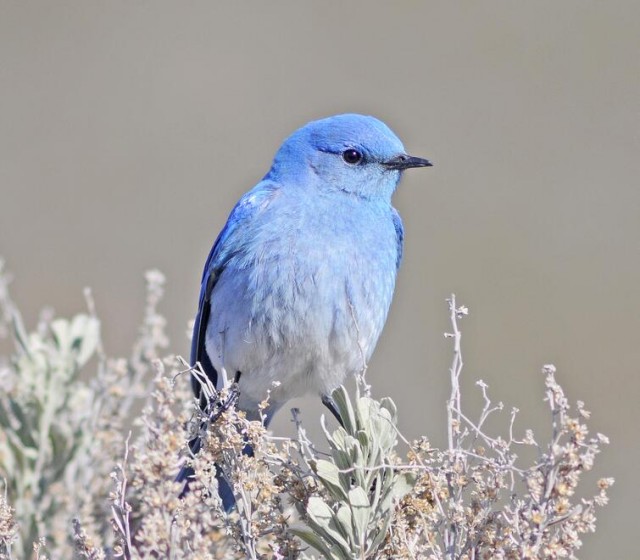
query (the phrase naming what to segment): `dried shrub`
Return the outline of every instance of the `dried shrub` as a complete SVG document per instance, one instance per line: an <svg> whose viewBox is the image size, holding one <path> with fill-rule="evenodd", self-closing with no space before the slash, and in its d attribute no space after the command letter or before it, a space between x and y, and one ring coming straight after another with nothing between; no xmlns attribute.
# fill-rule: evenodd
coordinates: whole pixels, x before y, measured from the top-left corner
<svg viewBox="0 0 640 560"><path fill-rule="evenodd" d="M0 495L0 559L23 558L149 559L322 558L415 558L438 559L520 558L575 558L582 534L595 530L595 509L605 504L612 479L601 478L592 499L578 499L577 487L583 474L590 470L607 437L589 435L585 422L590 416L580 401L572 409L550 366L543 367L546 398L551 414L551 440L539 443L530 429L516 437L516 410L508 417L508 438L489 435L486 420L503 408L491 402L486 384L478 382L485 403L476 421L461 406L460 379L462 368L461 337L458 322L468 311L449 299L454 355L450 371L451 393L447 406L448 448L434 449L426 437L408 443L398 431L396 405L389 399L372 399L362 371L353 397L340 387L333 395L342 424L331 431L323 424L325 442L310 442L295 410L297 438L279 438L229 405L237 389L232 385L217 393L199 368L191 368L181 359L160 354L168 344L164 331L165 321L157 312L165 281L158 271L147 274L147 305L140 335L128 359L107 359L99 338L100 324L89 296L89 312L64 321L45 314L34 332L28 334L7 292L8 277L0 271L0 327L14 335L15 351L0 365L0 475L4 480L4 496ZM217 492L221 472L232 490L238 507L225 514ZM209 400L202 411L189 389L189 376L197 375ZM174 477L187 461L195 473L186 493ZM518 458L518 448L534 449L535 459L528 464ZM203 448L193 457L186 442L200 436Z"/></svg>

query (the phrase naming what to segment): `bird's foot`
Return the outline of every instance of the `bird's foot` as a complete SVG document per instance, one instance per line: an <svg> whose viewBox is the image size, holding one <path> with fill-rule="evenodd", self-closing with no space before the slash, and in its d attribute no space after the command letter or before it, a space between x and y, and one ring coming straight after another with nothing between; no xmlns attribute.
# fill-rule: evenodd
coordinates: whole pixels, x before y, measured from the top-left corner
<svg viewBox="0 0 640 560"><path fill-rule="evenodd" d="M212 423L218 420L222 414L237 404L240 394L239 383L241 372L237 372L233 382L230 386L227 394L225 398L221 399L218 393L215 399L209 402L206 411L209 423Z"/></svg>
<svg viewBox="0 0 640 560"><path fill-rule="evenodd" d="M321 400L323 404L331 413L336 419L340 425L344 428L344 424L339 412L336 404L334 400L331 396L327 395L322 395Z"/></svg>

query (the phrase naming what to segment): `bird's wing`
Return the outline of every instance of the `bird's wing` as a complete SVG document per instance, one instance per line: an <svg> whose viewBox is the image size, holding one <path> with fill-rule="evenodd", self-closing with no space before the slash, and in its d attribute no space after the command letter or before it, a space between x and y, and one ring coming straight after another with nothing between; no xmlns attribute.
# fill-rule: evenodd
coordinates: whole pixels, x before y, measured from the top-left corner
<svg viewBox="0 0 640 560"><path fill-rule="evenodd" d="M206 333L210 312L210 301L212 292L223 270L231 258L243 249L242 238L246 239L246 229L256 217L270 204L278 190L277 184L263 181L242 197L233 209L224 227L218 236L210 252L205 265L202 278L198 310L195 318L191 350L191 363L193 367L198 361L215 387L217 383L217 373L206 351L205 345ZM200 383L192 377L192 385L195 395L200 396Z"/></svg>
<svg viewBox="0 0 640 560"><path fill-rule="evenodd" d="M392 208L392 217L394 225L396 231L397 245L397 254L396 265L399 269L402 260L403 254L404 230L402 220L399 214L395 208Z"/></svg>

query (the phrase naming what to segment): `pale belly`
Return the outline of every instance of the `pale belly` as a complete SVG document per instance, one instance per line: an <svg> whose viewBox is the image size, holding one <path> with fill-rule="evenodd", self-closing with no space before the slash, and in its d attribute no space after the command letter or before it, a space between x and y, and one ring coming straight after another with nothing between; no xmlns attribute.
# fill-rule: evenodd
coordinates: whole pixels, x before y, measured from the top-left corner
<svg viewBox="0 0 640 560"><path fill-rule="evenodd" d="M397 243L392 222L388 230L356 235L357 243L341 238L329 245L331 250L320 251L313 246L271 247L269 253L278 257L254 262L232 263L223 271L212 293L210 320L206 337L206 349L213 364L220 374L224 370L231 380L240 371L240 407L252 415L269 391L273 412L289 399L309 393L329 394L349 376L363 369L371 355L384 325L391 302L396 277Z"/></svg>

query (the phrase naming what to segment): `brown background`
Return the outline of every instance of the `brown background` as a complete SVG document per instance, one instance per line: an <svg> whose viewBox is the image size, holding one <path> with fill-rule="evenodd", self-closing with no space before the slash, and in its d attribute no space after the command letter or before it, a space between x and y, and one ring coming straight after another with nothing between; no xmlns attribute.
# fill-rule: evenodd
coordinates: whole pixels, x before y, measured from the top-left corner
<svg viewBox="0 0 640 560"><path fill-rule="evenodd" d="M591 427L612 437L597 471L617 478L610 507L602 514L597 535L587 537L583 558L636 558L639 489L640 231L640 1L334 2L148 2L0 2L0 249L16 279L12 291L32 322L45 302L66 315L83 309L82 287L93 286L110 353L125 352L135 334L143 303L143 271L158 266L169 278L164 310L171 324L172 350L187 354L186 324L195 309L201 267L211 244L236 199L262 176L282 138L310 119L347 111L376 114L398 132L410 152L434 160L436 168L409 173L394 200L406 223L406 250L392 313L368 374L377 396L392 395L400 409L402 430L410 437L425 433L442 445L450 345L441 335L448 327L444 298L453 290L472 312L463 324L466 355L465 393L472 409L477 403L473 381L480 377L490 384L493 398L522 409L518 427L536 426L543 438L547 433L540 366L553 361L572 400L583 399L593 412ZM321 407L307 398L306 422L314 425ZM273 429L289 431L288 414L282 412Z"/></svg>

